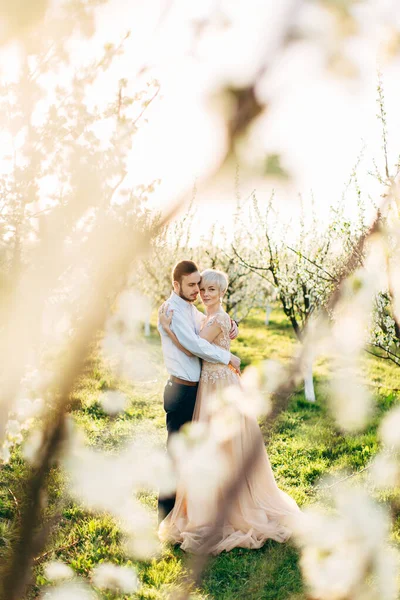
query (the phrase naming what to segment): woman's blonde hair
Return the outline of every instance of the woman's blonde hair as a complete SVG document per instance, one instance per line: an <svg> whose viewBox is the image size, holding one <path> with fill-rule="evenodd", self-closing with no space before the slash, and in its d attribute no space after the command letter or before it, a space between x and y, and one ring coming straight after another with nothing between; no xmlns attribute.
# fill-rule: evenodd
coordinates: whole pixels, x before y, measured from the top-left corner
<svg viewBox="0 0 400 600"><path fill-rule="evenodd" d="M221 294L225 293L228 287L228 283L229 283L227 275L223 272L219 270L211 269L205 269L201 274L201 281L200 285L204 283L214 283L218 285Z"/></svg>

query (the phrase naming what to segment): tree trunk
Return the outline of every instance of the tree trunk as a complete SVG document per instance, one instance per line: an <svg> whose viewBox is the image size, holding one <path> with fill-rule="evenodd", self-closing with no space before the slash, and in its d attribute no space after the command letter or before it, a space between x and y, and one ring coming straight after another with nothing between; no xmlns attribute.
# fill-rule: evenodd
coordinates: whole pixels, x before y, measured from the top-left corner
<svg viewBox="0 0 400 600"><path fill-rule="evenodd" d="M314 384L313 377L313 361L310 357L307 362L304 369L304 376L305 396L306 400L310 402L315 402L316 397L315 396Z"/></svg>
<svg viewBox="0 0 400 600"><path fill-rule="evenodd" d="M148 314L145 319L144 324L144 333L145 337L149 337L150 335L150 314Z"/></svg>
<svg viewBox="0 0 400 600"><path fill-rule="evenodd" d="M272 311L272 307L268 302L266 306L265 321L265 325L269 326L270 315Z"/></svg>
<svg viewBox="0 0 400 600"><path fill-rule="evenodd" d="M152 304L150 299L149 298L148 304L146 308L146 312L144 320L144 335L145 337L149 337L151 332L150 326L150 322L152 311Z"/></svg>

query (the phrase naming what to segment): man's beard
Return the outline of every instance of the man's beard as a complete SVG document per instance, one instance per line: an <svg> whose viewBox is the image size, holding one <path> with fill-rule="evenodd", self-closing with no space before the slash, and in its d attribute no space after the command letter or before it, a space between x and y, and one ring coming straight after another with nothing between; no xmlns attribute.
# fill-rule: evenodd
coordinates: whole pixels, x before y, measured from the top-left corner
<svg viewBox="0 0 400 600"><path fill-rule="evenodd" d="M179 296L186 301L191 302L189 303L194 303L196 301L197 297L193 299L188 297L184 295L182 291L180 289L179 293Z"/></svg>

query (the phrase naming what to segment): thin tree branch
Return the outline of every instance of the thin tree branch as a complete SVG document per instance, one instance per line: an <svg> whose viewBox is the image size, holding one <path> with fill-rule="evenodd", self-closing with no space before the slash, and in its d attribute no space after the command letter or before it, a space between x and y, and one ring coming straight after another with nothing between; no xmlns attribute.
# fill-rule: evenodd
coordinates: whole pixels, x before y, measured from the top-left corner
<svg viewBox="0 0 400 600"><path fill-rule="evenodd" d="M11 489L12 488L8 488L7 487L8 491L12 497L15 505L16 507L17 513L20 518L21 515L19 505L19 504L16 497Z"/></svg>
<svg viewBox="0 0 400 600"><path fill-rule="evenodd" d="M71 543L55 548L52 549L34 558L34 563L37 564L39 563L48 556L54 553L57 554L63 550L69 549L77 545L81 542L81 539L76 539Z"/></svg>
<svg viewBox="0 0 400 600"><path fill-rule="evenodd" d="M306 256L302 253L294 249L287 245L286 246L287 248L296 254L301 258L303 258L307 261L312 264L320 270L322 271L329 276L331 281L337 284L339 280L330 273L320 265L318 264L314 261Z"/></svg>
<svg viewBox="0 0 400 600"><path fill-rule="evenodd" d="M151 104L155 99L159 93L161 88L162 87L158 86L157 90L150 100L148 102L143 108L139 115L137 117L132 123L134 126L138 122Z"/></svg>
<svg viewBox="0 0 400 600"><path fill-rule="evenodd" d="M375 355L374 356L394 362L396 365L400 365L400 357L386 348L379 344L371 343L370 345L374 347L378 348L387 354L387 356ZM373 354L372 352L369 353Z"/></svg>
<svg viewBox="0 0 400 600"><path fill-rule="evenodd" d="M332 489L335 486L355 477L368 470L372 467L372 464L369 464L363 468L348 475L336 481L329 485L325 486L316 486L313 490L323 491Z"/></svg>

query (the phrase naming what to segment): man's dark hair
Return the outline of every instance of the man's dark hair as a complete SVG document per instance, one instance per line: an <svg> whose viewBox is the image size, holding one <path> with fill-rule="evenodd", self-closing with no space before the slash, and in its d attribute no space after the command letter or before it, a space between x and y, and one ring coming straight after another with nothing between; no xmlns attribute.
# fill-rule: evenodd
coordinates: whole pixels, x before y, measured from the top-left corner
<svg viewBox="0 0 400 600"><path fill-rule="evenodd" d="M185 260L177 263L173 269L172 278L172 283L176 280L180 285L182 282L182 277L194 273L199 270L196 264L193 261Z"/></svg>

